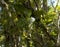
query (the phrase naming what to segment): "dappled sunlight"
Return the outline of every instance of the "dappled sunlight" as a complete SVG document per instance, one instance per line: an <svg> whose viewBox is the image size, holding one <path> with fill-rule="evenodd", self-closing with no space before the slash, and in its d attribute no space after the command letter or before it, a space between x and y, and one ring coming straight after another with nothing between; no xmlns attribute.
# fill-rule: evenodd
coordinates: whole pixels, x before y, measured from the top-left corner
<svg viewBox="0 0 60 47"><path fill-rule="evenodd" d="M60 47L60 0L1 0L0 3L0 47Z"/></svg>

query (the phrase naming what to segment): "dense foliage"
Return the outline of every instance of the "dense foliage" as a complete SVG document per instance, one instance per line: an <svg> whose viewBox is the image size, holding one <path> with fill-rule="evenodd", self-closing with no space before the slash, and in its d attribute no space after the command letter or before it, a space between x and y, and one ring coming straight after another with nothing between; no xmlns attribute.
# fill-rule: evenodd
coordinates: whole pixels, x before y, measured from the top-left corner
<svg viewBox="0 0 60 47"><path fill-rule="evenodd" d="M57 38L58 34L58 16L56 15L60 14L56 12L56 9L59 13L59 9L60 7L59 6L53 7L52 8L53 5L52 3L52 6L48 6L47 4L47 0L1 0L0 3L0 46L3 47L57 47L57 40L58 36Z"/></svg>

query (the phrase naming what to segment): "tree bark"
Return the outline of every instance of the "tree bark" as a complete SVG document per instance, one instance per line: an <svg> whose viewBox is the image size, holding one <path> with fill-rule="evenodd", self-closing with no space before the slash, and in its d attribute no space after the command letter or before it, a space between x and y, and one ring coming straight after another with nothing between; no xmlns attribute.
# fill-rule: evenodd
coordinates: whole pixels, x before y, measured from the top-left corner
<svg viewBox="0 0 60 47"><path fill-rule="evenodd" d="M58 34L57 43L57 47L59 47L60 45L60 13L58 16Z"/></svg>
<svg viewBox="0 0 60 47"><path fill-rule="evenodd" d="M43 0L43 11L44 9L47 13L47 0Z"/></svg>

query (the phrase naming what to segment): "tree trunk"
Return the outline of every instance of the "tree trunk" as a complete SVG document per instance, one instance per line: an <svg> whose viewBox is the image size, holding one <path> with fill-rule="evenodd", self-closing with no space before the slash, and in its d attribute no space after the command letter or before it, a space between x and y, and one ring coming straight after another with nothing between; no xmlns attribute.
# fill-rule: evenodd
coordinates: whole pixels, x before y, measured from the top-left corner
<svg viewBox="0 0 60 47"><path fill-rule="evenodd" d="M47 13L47 0L43 0L43 11L44 9Z"/></svg>
<svg viewBox="0 0 60 47"><path fill-rule="evenodd" d="M58 15L58 34L57 43L57 47L60 47L60 15Z"/></svg>

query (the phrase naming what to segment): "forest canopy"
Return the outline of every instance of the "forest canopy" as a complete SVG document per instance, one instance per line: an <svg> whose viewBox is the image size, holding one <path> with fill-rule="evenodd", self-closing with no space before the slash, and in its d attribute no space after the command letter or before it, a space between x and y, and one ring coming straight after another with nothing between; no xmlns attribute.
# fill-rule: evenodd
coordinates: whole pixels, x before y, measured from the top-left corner
<svg viewBox="0 0 60 47"><path fill-rule="evenodd" d="M0 47L60 47L60 0L1 0L0 3Z"/></svg>

